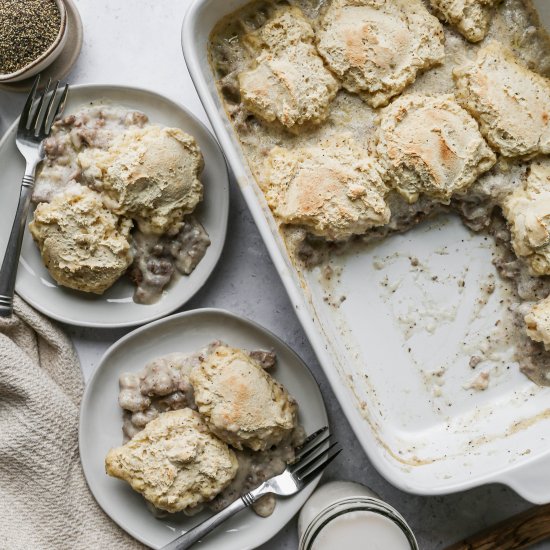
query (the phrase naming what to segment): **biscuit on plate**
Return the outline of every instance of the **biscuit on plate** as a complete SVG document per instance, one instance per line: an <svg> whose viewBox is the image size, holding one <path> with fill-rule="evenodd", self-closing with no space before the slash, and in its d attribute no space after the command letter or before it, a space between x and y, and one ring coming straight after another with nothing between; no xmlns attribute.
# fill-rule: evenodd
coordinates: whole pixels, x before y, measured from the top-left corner
<svg viewBox="0 0 550 550"><path fill-rule="evenodd" d="M482 133L492 147L503 155L509 157L550 153L550 80L528 69L519 63L513 54L498 42L493 41L478 51L477 59L453 71L457 92L457 101L478 120Z"/></svg>
<svg viewBox="0 0 550 550"><path fill-rule="evenodd" d="M198 413L188 408L163 413L150 422L125 445L110 450L105 460L106 474L128 482L134 490L140 493L157 508L174 513L211 500L228 486L236 474L238 467L237 459L234 453L226 444L210 433L204 421Z"/></svg>
<svg viewBox="0 0 550 550"><path fill-rule="evenodd" d="M429 0L436 13L442 20L448 22L452 25L468 40L472 42L479 42L486 36L493 11L493 8L502 0Z"/></svg>
<svg viewBox="0 0 550 550"><path fill-rule="evenodd" d="M33 220L29 225L30 232L38 246L44 263L53 278L61 285L80 291L101 294L115 283L132 262L132 253L129 239L132 223L129 219L120 218L104 207L101 196L87 187L74 183L61 193L54 196L50 203L40 203L35 210Z"/></svg>
<svg viewBox="0 0 550 550"><path fill-rule="evenodd" d="M259 30L245 37L247 43L257 56L253 68L239 74L239 82L242 100L247 109L262 119L270 123L277 121L289 130L297 131L306 125L318 124L328 117L330 104L339 89L339 83L324 65L313 44L313 30L298 8L290 7L278 11L275 17Z"/></svg>
<svg viewBox="0 0 550 550"><path fill-rule="evenodd" d="M100 191L107 206L115 213L134 219L142 232L149 234L176 234L183 224L183 216L193 211L203 197L203 186L199 178L204 166L203 156L194 138L179 129L149 125L142 128L132 127L115 137L107 150L95 148L84 149L78 156L84 179Z"/></svg>
<svg viewBox="0 0 550 550"><path fill-rule="evenodd" d="M382 180L378 163L373 159L348 136L340 136L312 147L288 149L276 147L268 155L266 177L266 198L275 215L284 223L304 226L312 233L333 240L343 240L355 234L362 234L372 227L386 224L390 217L390 211L384 199L387 189Z"/></svg>
<svg viewBox="0 0 550 550"><path fill-rule="evenodd" d="M246 447L255 451L268 449L277 444L295 428L297 421L297 406L295 401L288 393L285 388L274 379L247 353L242 350L224 345L220 345L211 352L200 365L192 370L190 378L195 394L195 401L199 412L205 418L210 430L222 440L238 449Z"/></svg>
<svg viewBox="0 0 550 550"><path fill-rule="evenodd" d="M400 93L416 79L417 73L442 62L444 58L444 34L440 21L428 12L421 0L334 0L323 15L317 31L317 47L329 67L340 79L344 88L359 94L372 108L387 105L391 98Z"/></svg>
<svg viewBox="0 0 550 550"><path fill-rule="evenodd" d="M415 202L421 193L447 204L453 193L465 189L495 164L496 157L481 135L476 121L456 102L452 93L438 96L410 95L399 98L383 110L377 135L376 151L385 170L384 176L388 184L395 189L410 203Z"/></svg>
<svg viewBox="0 0 550 550"><path fill-rule="evenodd" d="M536 276L550 275L550 160L532 162L527 176L523 184L514 190L502 203L502 209L510 227L514 251L518 257L523 258L527 261L532 274Z"/></svg>

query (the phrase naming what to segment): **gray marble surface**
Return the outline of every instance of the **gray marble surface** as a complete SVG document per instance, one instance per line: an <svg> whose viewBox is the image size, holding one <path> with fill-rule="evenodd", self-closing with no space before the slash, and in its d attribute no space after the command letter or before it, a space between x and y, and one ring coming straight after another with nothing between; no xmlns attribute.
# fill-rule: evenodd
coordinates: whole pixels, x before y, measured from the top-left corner
<svg viewBox="0 0 550 550"><path fill-rule="evenodd" d="M422 549L429 550L442 548L463 537L531 506L504 486L486 486L455 495L428 498L406 494L394 488L377 473L366 457L343 414L312 351L238 189L234 185L231 192L231 211L227 241L221 261L205 286L184 308L220 307L242 314L259 322L277 334L298 352L310 366L320 385L329 411L332 429L345 449L337 463L330 467L324 479L349 479L364 483L402 512L415 531ZM188 0L76 0L84 23L85 40L82 53L69 78L70 83L118 83L150 88L186 105L206 123L206 118L185 67L180 44L180 28ZM106 348L127 331L107 331L67 327L78 349L85 377L89 377ZM24 101L21 95L0 91L0 131L4 132L18 114ZM265 550L292 550L297 548L296 520L261 548ZM550 543L542 543L537 549L550 549Z"/></svg>

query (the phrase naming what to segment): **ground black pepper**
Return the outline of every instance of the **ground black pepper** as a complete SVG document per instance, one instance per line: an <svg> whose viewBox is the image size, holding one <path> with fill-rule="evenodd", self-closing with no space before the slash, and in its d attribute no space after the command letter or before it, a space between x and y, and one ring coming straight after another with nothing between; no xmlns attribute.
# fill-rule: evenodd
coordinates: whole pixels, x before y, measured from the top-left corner
<svg viewBox="0 0 550 550"><path fill-rule="evenodd" d="M61 21L61 14L54 0L0 0L0 74L10 74L24 67L39 57L55 40L59 32Z"/></svg>

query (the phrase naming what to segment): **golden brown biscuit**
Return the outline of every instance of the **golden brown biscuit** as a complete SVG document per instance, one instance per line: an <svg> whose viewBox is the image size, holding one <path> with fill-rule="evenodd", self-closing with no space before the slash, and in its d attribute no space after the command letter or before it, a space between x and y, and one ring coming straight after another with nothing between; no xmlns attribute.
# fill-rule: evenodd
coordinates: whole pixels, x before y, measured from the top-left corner
<svg viewBox="0 0 550 550"><path fill-rule="evenodd" d="M284 223L304 226L312 233L333 240L343 240L355 234L361 234L371 227L383 225L389 221L390 211L384 199L387 189L382 180L378 163L373 159L348 136L339 136L313 147L294 149L273 148L267 159L266 198L275 215Z"/></svg>
<svg viewBox="0 0 550 550"><path fill-rule="evenodd" d="M313 44L313 30L299 9L290 7L282 10L259 31L246 37L247 43L257 54L254 68L239 74L239 82L242 100L247 109L267 122L278 122L288 129L296 131L308 124L318 124L328 117L329 107L339 88L338 82L325 67Z"/></svg>
<svg viewBox="0 0 550 550"><path fill-rule="evenodd" d="M529 173L525 180L523 185L517 188L503 201L502 208L511 230L513 247L517 256L525 259L528 263L532 274L537 276L550 275L550 160L542 160L532 162Z"/></svg>
<svg viewBox="0 0 550 550"><path fill-rule="evenodd" d="M182 225L183 216L193 211L202 198L203 186L199 178L204 165L202 154L194 138L179 129L150 125L143 128L131 128L116 136L106 151L96 148L84 149L78 156L84 179L102 192L106 205L115 213L134 219L142 232L150 234L177 233Z"/></svg>
<svg viewBox="0 0 550 550"><path fill-rule="evenodd" d="M359 94L370 106L377 107L387 105L391 98L401 92L415 80L418 72L441 62L444 57L444 36L442 27L438 20L428 12L420 0L334 0L324 14L317 31L318 49L328 66L339 77L345 89Z"/></svg>
<svg viewBox="0 0 550 550"><path fill-rule="evenodd" d="M475 120L457 104L453 95L428 96L420 95L407 95L396 100L382 112L376 148L381 164L385 168L385 180L411 203L416 201L421 193L447 204L453 193L466 188L474 182L478 176L492 167L497 159L481 135Z"/></svg>
<svg viewBox="0 0 550 550"><path fill-rule="evenodd" d="M273 379L258 363L242 350L224 345L219 345L209 354L203 363L192 370L190 380L195 392L195 401L201 414L205 419L211 431L224 441L238 449L245 447L255 450L265 450L278 443L295 428L297 420L297 404L283 386Z"/></svg>
<svg viewBox="0 0 550 550"><path fill-rule="evenodd" d="M44 264L52 276L59 284L77 290L101 294L111 286L125 271L132 262L132 256L129 238L132 223L129 219L120 218L104 207L101 196L88 188L75 183L63 192L54 196L50 203L40 203L35 210L33 220L28 227L40 250Z"/></svg>
<svg viewBox="0 0 550 550"><path fill-rule="evenodd" d="M499 43L494 41L478 51L477 60L454 70L453 74L457 89L457 101L478 120L482 132L493 149L508 157L550 153L550 80L529 70L519 63L513 54Z"/></svg>
<svg viewBox="0 0 550 550"><path fill-rule="evenodd" d="M106 471L108 475L127 481L135 491L140 493L157 508L171 512L177 512L211 500L227 487L236 474L238 465L234 452L224 443L208 432L208 428L199 414L188 408L163 413L151 421L124 446L110 450L105 460Z"/></svg>

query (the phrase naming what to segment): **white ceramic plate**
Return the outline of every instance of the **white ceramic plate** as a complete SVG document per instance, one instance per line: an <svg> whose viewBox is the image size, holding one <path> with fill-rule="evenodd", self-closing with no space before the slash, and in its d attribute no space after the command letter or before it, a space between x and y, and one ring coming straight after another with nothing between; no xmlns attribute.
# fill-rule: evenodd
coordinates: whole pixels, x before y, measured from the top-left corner
<svg viewBox="0 0 550 550"><path fill-rule="evenodd" d="M167 315L183 305L201 288L214 268L221 254L225 239L229 204L229 190L228 173L223 154L214 138L202 123L183 107L160 95L143 89L106 85L84 85L71 87L65 113L69 114L85 103L104 99L127 107L145 112L153 123L178 127L195 137L204 156L205 168L201 178L204 185L204 199L195 212L209 234L211 243L204 257L190 276L183 276L168 288L157 303L150 305L135 304L132 299L134 285L124 277L100 297L60 287L51 277L42 262L39 251L27 230L24 238L16 284L16 292L38 310L55 319L74 325L97 327L119 327L139 325ZM18 201L21 177L24 172L24 161L15 144L17 120L0 142L0 187L2 191L2 200L0 204L0 255L3 256Z"/></svg>
<svg viewBox="0 0 550 550"><path fill-rule="evenodd" d="M299 419L308 434L328 423L325 407L317 383L304 363L285 343L261 326L223 310L201 309L174 315L135 330L117 342L107 351L87 386L82 402L79 440L82 465L91 491L102 508L113 520L134 537L155 549L160 548L181 533L207 517L206 513L190 518L178 514L166 519L155 519L147 509L144 499L124 482L105 475L104 459L109 449L122 443L122 415L117 400L119 375L124 372L140 370L149 360L173 352L194 352L216 339L220 339L230 345L247 349L273 349L277 355L278 362L272 373L296 399L299 405ZM288 499L279 499L274 513L268 518L264 519L247 510L228 521L201 543L200 548L206 550L245 550L254 548L271 538L297 513L317 484L318 479L300 493Z"/></svg>

